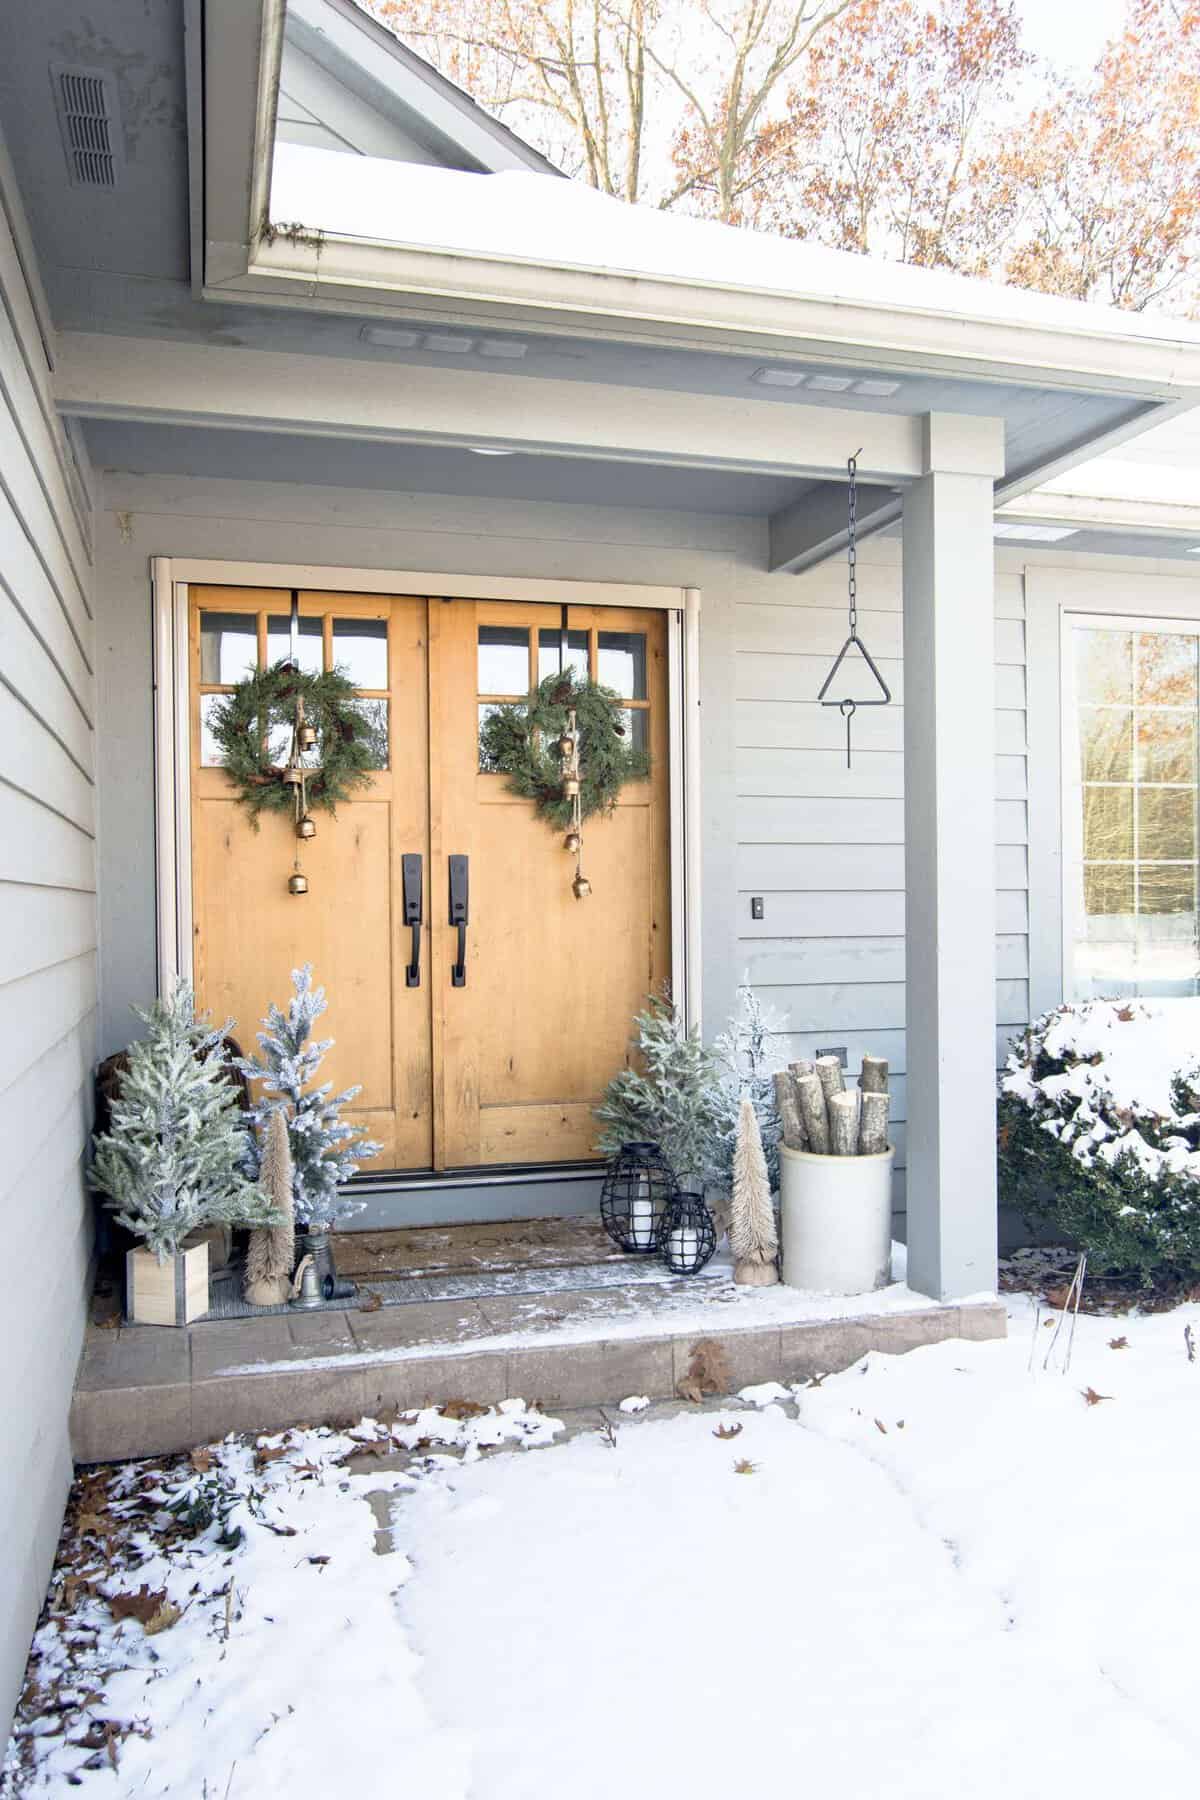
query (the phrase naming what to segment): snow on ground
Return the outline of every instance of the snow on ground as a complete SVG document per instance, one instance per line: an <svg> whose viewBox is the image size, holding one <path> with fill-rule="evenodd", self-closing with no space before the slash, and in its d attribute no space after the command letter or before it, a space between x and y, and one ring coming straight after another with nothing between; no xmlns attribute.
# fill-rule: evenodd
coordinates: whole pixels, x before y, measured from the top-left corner
<svg viewBox="0 0 1200 1800"><path fill-rule="evenodd" d="M1200 1750L1191 1643L1200 1595L1192 1501L1200 1458L1200 1363L1189 1360L1185 1326L1200 1337L1200 1306L1124 1319L1080 1317L1072 1353L1025 1298L1013 1299L1008 1342L947 1342L895 1358L878 1355L783 1398L766 1384L715 1409L623 1415L539 1453L489 1454L502 1437L532 1451L556 1437L556 1426L518 1405L461 1422L429 1413L361 1433L415 1450L410 1467L344 1468L353 1440L333 1432L291 1432L253 1449L231 1441L213 1454L238 1490L242 1546L222 1551L209 1532L159 1555L155 1519L167 1488L141 1495L145 1567L102 1577L102 1586L164 1591L183 1616L149 1637L134 1620L114 1627L101 1597L77 1593L69 1626L42 1628L37 1792L65 1792L65 1774L89 1755L48 1734L64 1631L92 1642L93 1746L107 1721L142 1721L149 1737L121 1737L116 1770L104 1752L76 1779L85 1795L219 1797L419 1794L426 1800L611 1800L611 1796L793 1796L813 1785L851 1796L991 1800L1064 1792L1122 1800L1157 1783L1189 1789ZM377 1555L373 1491L390 1510L392 1554ZM148 1478L143 1464L120 1476L131 1508ZM132 1665L104 1678L105 1660Z"/></svg>

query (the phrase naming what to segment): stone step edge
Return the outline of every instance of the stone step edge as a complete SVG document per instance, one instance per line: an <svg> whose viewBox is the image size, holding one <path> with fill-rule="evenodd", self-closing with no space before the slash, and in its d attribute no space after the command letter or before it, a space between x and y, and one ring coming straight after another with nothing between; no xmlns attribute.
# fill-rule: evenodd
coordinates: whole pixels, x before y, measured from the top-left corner
<svg viewBox="0 0 1200 1800"><path fill-rule="evenodd" d="M700 1337L720 1344L729 1370L729 1393L764 1381L801 1381L846 1369L870 1351L897 1354L947 1339L991 1340L1006 1336L1006 1309L1001 1301L985 1301L792 1324L742 1327L674 1337L663 1335L555 1343L552 1339L499 1350L458 1350L445 1354L381 1352L379 1359L339 1368L336 1357L320 1368L274 1365L262 1371L140 1387L114 1387L75 1392L70 1421L72 1451L77 1464L119 1461L185 1450L233 1432L271 1432L294 1425L343 1423L380 1412L465 1399L485 1406L516 1395L546 1408L613 1404L634 1393L661 1400L673 1397L691 1367L693 1347Z"/></svg>

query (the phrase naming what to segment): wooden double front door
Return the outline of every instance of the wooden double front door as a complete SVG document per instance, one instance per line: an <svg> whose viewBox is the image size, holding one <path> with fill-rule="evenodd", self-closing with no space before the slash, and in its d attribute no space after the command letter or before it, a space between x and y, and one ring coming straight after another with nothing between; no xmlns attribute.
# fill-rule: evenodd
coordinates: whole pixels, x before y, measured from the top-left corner
<svg viewBox="0 0 1200 1800"><path fill-rule="evenodd" d="M198 1003L219 1021L231 1016L247 1050L270 1001L286 1004L292 968L309 961L330 1002L319 1030L335 1040L322 1072L339 1087L362 1083L350 1116L384 1146L373 1170L442 1169L583 1159L595 1155L592 1107L628 1056L632 1016L670 973L667 622L662 613L581 606L562 611L547 605L309 592L300 594L299 661L310 670L340 666L350 675L370 715L377 768L369 785L331 814L317 813L317 836L298 848L309 892L293 897L286 887L297 845L290 816L263 815L256 833L220 765L206 722L216 698L249 672L289 654L289 594L280 590L193 588L190 621L194 977ZM589 819L583 834L590 898L572 896L573 859L528 802L509 793L506 777L480 768L479 725L490 707L519 700L563 657L625 697L627 730L651 753L651 777L626 787L611 817ZM454 983L460 931L450 920L451 858L467 879L464 981ZM412 983L413 931L405 922L405 867L412 898L415 857L420 859L422 902L417 981Z"/></svg>

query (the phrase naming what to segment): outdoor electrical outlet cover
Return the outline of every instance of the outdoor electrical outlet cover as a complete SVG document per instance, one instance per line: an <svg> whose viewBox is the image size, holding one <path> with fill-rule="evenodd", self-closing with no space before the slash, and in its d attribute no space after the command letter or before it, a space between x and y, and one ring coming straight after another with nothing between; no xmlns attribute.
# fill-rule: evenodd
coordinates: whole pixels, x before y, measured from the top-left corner
<svg viewBox="0 0 1200 1800"><path fill-rule="evenodd" d="M752 920L761 921L764 919L764 899L760 896L755 896L751 898L751 914Z"/></svg>
<svg viewBox="0 0 1200 1800"><path fill-rule="evenodd" d="M831 1046L833 1047L818 1048L815 1053L817 1058L828 1057L837 1057L843 1070L847 1065L847 1048L843 1046Z"/></svg>

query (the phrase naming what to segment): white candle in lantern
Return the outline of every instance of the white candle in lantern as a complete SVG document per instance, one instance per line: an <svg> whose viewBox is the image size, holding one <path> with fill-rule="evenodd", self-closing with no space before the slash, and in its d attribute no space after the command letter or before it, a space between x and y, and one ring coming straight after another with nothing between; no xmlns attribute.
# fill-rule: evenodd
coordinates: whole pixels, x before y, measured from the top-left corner
<svg viewBox="0 0 1200 1800"><path fill-rule="evenodd" d="M638 1190L630 1202L630 1240L633 1248L648 1250L653 1248L655 1235L653 1204L650 1193L649 1176L644 1172L639 1175Z"/></svg>
<svg viewBox="0 0 1200 1800"><path fill-rule="evenodd" d="M698 1256L700 1245L700 1233L694 1228L680 1225L675 1227L669 1232L667 1242L667 1259L669 1263L688 1269Z"/></svg>

